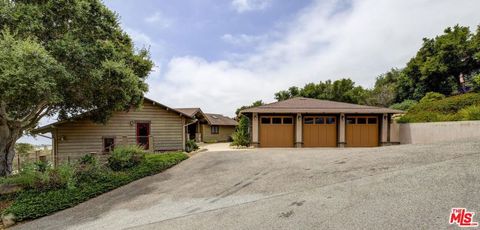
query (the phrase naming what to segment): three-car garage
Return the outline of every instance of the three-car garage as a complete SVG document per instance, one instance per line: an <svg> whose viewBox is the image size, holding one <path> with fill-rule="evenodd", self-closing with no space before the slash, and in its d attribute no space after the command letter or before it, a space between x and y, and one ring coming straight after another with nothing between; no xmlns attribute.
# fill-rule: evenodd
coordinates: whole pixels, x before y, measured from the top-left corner
<svg viewBox="0 0 480 230"><path fill-rule="evenodd" d="M278 102L244 110L241 113L251 118L251 135L252 143L259 147L371 147L390 144L389 135L388 133L392 114L403 113L402 111L385 108L321 100L306 98L295 98Z"/></svg>

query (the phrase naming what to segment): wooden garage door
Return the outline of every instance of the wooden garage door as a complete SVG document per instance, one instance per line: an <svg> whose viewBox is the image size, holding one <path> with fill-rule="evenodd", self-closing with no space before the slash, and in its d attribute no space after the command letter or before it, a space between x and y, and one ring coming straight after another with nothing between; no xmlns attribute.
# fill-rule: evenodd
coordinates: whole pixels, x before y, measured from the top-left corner
<svg viewBox="0 0 480 230"><path fill-rule="evenodd" d="M337 147L337 135L336 116L305 116L303 124L303 147Z"/></svg>
<svg viewBox="0 0 480 230"><path fill-rule="evenodd" d="M260 147L294 147L294 131L293 116L260 116L260 141Z"/></svg>
<svg viewBox="0 0 480 230"><path fill-rule="evenodd" d="M346 123L346 147L369 147L378 146L378 118L375 116L347 116Z"/></svg>

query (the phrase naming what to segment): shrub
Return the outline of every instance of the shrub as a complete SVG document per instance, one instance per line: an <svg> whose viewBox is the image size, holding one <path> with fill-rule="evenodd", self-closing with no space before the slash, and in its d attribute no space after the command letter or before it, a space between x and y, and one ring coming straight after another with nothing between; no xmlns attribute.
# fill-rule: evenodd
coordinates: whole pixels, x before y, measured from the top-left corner
<svg viewBox="0 0 480 230"><path fill-rule="evenodd" d="M419 103L408 110L407 114L399 118L398 122L402 123L413 122L424 122L447 121L454 121L471 119L475 119L475 108L468 109L461 112L464 108L480 105L480 93L468 93L460 95L448 97L444 99L435 101L425 102Z"/></svg>
<svg viewBox="0 0 480 230"><path fill-rule="evenodd" d="M480 73L479 73L472 78L472 82L473 90L477 91L478 93L480 90Z"/></svg>
<svg viewBox="0 0 480 230"><path fill-rule="evenodd" d="M98 180L105 176L106 172L107 169L103 166L99 165L98 162L97 158L92 154L87 154L85 155L79 159L75 168L75 174L74 179L77 184L90 183Z"/></svg>
<svg viewBox="0 0 480 230"><path fill-rule="evenodd" d="M78 161L79 164L82 165L97 165L98 163L98 161L96 157L92 154L85 154L85 155L81 157Z"/></svg>
<svg viewBox="0 0 480 230"><path fill-rule="evenodd" d="M232 145L237 146L248 146L250 143L249 125L249 119L245 116L242 115L239 120L239 123L235 131L232 135L232 139L233 139Z"/></svg>
<svg viewBox="0 0 480 230"><path fill-rule="evenodd" d="M441 94L442 93L432 92L428 92L420 101L420 103L426 103L441 100L445 98L445 95Z"/></svg>
<svg viewBox="0 0 480 230"><path fill-rule="evenodd" d="M137 165L144 160L145 156L145 151L142 146L131 145L129 146L122 146L115 148L111 155L108 159L108 165L111 169L115 171L119 171L127 169L133 167Z"/></svg>
<svg viewBox="0 0 480 230"><path fill-rule="evenodd" d="M408 111L411 107L415 106L418 102L414 100L404 100L403 102L394 104L390 106L391 109L395 109L404 111Z"/></svg>
<svg viewBox="0 0 480 230"><path fill-rule="evenodd" d="M36 170L40 172L45 172L49 169L51 168L51 164L47 161L38 161L34 163L36 167Z"/></svg>
<svg viewBox="0 0 480 230"><path fill-rule="evenodd" d="M480 105L474 105L467 107L460 110L458 114L462 119L463 120L480 120Z"/></svg>
<svg viewBox="0 0 480 230"><path fill-rule="evenodd" d="M199 149L199 147L195 141L193 140L188 140L186 143L186 152L188 152L195 151L195 150Z"/></svg>
<svg viewBox="0 0 480 230"><path fill-rule="evenodd" d="M36 163L31 163L27 164L24 164L19 174L6 178L2 183L10 184L14 184L20 186L26 190L31 190L44 191L53 189L68 188L74 186L74 169L71 165L67 164L60 165L56 168L49 167L40 171Z"/></svg>
<svg viewBox="0 0 480 230"><path fill-rule="evenodd" d="M11 213L15 215L17 221L32 219L48 215L57 211L74 206L89 199L111 190L129 183L140 178L158 173L188 158L188 156L182 153L168 153L164 154L145 154L145 159L136 166L132 167L120 172L115 172L104 170L104 176L96 180L85 183L72 188L64 188L41 192L34 190L27 191L22 193L17 196L13 204L4 211L4 215Z"/></svg>

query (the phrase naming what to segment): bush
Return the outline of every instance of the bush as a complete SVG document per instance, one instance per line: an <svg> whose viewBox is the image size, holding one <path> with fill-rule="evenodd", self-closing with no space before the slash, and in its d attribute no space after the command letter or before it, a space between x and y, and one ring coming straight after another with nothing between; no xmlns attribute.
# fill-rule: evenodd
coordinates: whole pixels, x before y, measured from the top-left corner
<svg viewBox="0 0 480 230"><path fill-rule="evenodd" d="M182 153L168 153L164 154L148 154L144 155L145 160L140 162L138 165L119 172L113 172L103 168L104 176L88 182L89 183L78 184L74 187L57 189L46 191L29 190L18 195L13 204L4 211L4 215L11 213L15 215L17 221L32 219L48 215L57 211L74 206L89 199L111 190L129 183L140 178L158 173L188 158L188 156Z"/></svg>
<svg viewBox="0 0 480 230"><path fill-rule="evenodd" d="M414 106L409 109L407 113L397 121L401 123L418 122L452 121L475 119L475 108L468 109L469 112L465 111L461 112L464 108L480 105L480 93L469 93L460 95L448 97L444 99L435 101L425 101Z"/></svg>
<svg viewBox="0 0 480 230"><path fill-rule="evenodd" d="M26 190L31 190L44 191L54 189L66 188L74 186L74 169L71 165L67 164L60 165L56 168L46 167L48 168L43 168L45 164L40 164L34 163L24 164L22 168L18 174L7 178L2 181L2 183L9 184L14 184L20 186ZM37 165L42 165L40 169Z"/></svg>
<svg viewBox="0 0 480 230"><path fill-rule="evenodd" d="M440 93L434 92L428 92L420 101L420 103L427 103L444 99L445 97L446 96Z"/></svg>
<svg viewBox="0 0 480 230"><path fill-rule="evenodd" d="M473 90L474 90L478 92L480 92L480 73L476 75L472 78L472 82Z"/></svg>
<svg viewBox="0 0 480 230"><path fill-rule="evenodd" d="M249 127L249 120L247 117L242 115L239 120L239 123L235 131L232 135L232 139L233 139L232 145L237 146L248 146L250 143L250 135L248 131Z"/></svg>
<svg viewBox="0 0 480 230"><path fill-rule="evenodd" d="M195 150L199 149L199 147L195 141L193 140L188 140L186 143L186 152L188 152L195 151Z"/></svg>
<svg viewBox="0 0 480 230"><path fill-rule="evenodd" d="M75 168L75 181L77 184L90 183L98 180L105 176L107 169L103 166L99 165L98 162L97 158L92 154L87 154L83 156L83 157L79 159Z"/></svg>
<svg viewBox="0 0 480 230"><path fill-rule="evenodd" d="M134 145L128 146L122 146L115 148L111 155L108 159L108 165L111 169L115 171L119 171L127 169L135 166L139 164L144 160L145 156L145 151L143 147Z"/></svg>
<svg viewBox="0 0 480 230"><path fill-rule="evenodd" d="M390 106L391 109L395 109L404 111L408 111L411 107L415 106L418 102L414 100L404 100L403 102L394 104Z"/></svg>
<svg viewBox="0 0 480 230"><path fill-rule="evenodd" d="M473 106L466 107L459 111L459 116L460 116L462 120L480 120L480 105L471 105Z"/></svg>

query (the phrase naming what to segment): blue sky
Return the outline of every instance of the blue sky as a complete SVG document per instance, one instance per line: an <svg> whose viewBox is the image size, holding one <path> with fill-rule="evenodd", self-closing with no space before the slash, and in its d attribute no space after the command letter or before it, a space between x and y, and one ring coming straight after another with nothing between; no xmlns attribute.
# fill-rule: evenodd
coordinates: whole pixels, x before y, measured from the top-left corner
<svg viewBox="0 0 480 230"><path fill-rule="evenodd" d="M212 0L188 0L168 1L140 0L132 1L110 0L104 3L119 14L122 27L132 38L138 48L149 47L156 66L148 78L149 90L146 96L172 107L201 107L204 112L219 113L232 116L236 108L260 99L266 102L273 101L274 93L293 85L302 86L307 83L348 77L364 87L372 86L376 77L394 67L402 68L421 46L423 37L433 37L441 33L446 27L458 24L475 28L480 22L480 1L460 0L384 0ZM49 143L46 139L34 141L31 137L20 140L36 143ZM55 119L45 120L41 124L49 123Z"/></svg>

